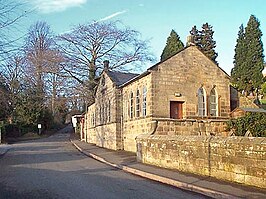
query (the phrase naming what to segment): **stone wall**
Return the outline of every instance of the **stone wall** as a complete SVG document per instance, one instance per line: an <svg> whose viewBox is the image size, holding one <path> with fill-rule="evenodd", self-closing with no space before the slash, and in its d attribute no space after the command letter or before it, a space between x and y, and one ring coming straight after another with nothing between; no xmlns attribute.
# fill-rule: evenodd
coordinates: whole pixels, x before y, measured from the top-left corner
<svg viewBox="0 0 266 199"><path fill-rule="evenodd" d="M229 120L223 119L204 119L206 120L198 119L185 119L177 120L179 119L156 118L158 119L153 118L153 121L158 121L158 122L155 134L160 135L209 135L228 136L228 132L226 132L226 121L228 121Z"/></svg>
<svg viewBox="0 0 266 199"><path fill-rule="evenodd" d="M95 103L88 107L86 115L85 138L88 143L92 143L102 147L111 149L118 150L122 149L121 124L121 118L122 114L121 107L121 89L117 88L113 81L109 77L104 71L100 79L96 92Z"/></svg>
<svg viewBox="0 0 266 199"><path fill-rule="evenodd" d="M151 122L151 117L152 103L151 98L153 94L151 87L151 76L152 75L148 74L123 87L122 92L123 99L121 103L123 108L122 133L124 150L134 152L136 152L136 143L135 139L138 135L143 134L148 134L152 131ZM136 95L138 89L140 93L140 109L139 116L137 116L136 111ZM146 101L146 116L143 112L143 89L146 88L147 92ZM130 111L130 96L132 91L133 93L133 112L131 118Z"/></svg>
<svg viewBox="0 0 266 199"><path fill-rule="evenodd" d="M108 124L95 127L94 131L95 133L95 144L98 146L110 149L117 150L121 149L121 145L117 145L121 143L120 138L117 137L115 133L116 131L117 133L117 127L116 123L110 123Z"/></svg>
<svg viewBox="0 0 266 199"><path fill-rule="evenodd" d="M122 131L123 137L124 150L127 151L136 152L136 137L141 134L150 134L153 132L154 128L151 118L141 118L136 120L131 121L127 121L124 125L123 132Z"/></svg>
<svg viewBox="0 0 266 199"><path fill-rule="evenodd" d="M234 137L217 137L211 136L207 137L203 136L184 136L142 135L137 137L137 156L138 160L144 163L150 164L166 168L175 169L185 172L214 177L219 179L246 184L263 188L266 188L266 138Z"/></svg>
<svg viewBox="0 0 266 199"><path fill-rule="evenodd" d="M225 117L229 117L230 107L230 77L220 68L195 47L191 46L151 69L152 77L152 86L153 94L152 99L153 105L152 116L164 118L170 117L170 101L176 101L183 102L183 117L198 116L198 99L197 92L200 87L203 87L206 93L207 111L206 117L210 115L209 100L210 93L213 88L217 91L218 99L218 116ZM176 97L175 93L182 94L177 96Z"/></svg>

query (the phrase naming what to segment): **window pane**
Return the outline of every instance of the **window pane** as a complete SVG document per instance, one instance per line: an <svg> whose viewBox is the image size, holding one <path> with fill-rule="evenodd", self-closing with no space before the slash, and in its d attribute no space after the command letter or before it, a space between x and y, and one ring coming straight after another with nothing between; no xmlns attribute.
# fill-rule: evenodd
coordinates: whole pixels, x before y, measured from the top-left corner
<svg viewBox="0 0 266 199"><path fill-rule="evenodd" d="M206 112L205 108L206 106L206 102L204 93L204 89L202 87L198 89L198 112L199 116L206 116Z"/></svg>
<svg viewBox="0 0 266 199"><path fill-rule="evenodd" d="M146 108L147 94L147 90L145 86L143 89L143 97L142 101L143 99L142 104L142 112L143 116L146 116Z"/></svg>

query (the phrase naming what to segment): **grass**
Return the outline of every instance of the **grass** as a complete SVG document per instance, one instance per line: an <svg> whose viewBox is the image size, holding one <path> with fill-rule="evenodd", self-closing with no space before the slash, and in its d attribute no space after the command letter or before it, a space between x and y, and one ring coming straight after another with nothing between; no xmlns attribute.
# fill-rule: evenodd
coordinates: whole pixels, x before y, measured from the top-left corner
<svg viewBox="0 0 266 199"><path fill-rule="evenodd" d="M262 105L266 105L266 99L261 99L260 102Z"/></svg>
<svg viewBox="0 0 266 199"><path fill-rule="evenodd" d="M34 133L30 132L23 135L19 137L14 138L12 137L6 138L5 141L10 144L17 142L22 141L34 140L42 138L46 138L55 133L57 131L53 130L55 131L48 131L40 135L37 134L39 133Z"/></svg>

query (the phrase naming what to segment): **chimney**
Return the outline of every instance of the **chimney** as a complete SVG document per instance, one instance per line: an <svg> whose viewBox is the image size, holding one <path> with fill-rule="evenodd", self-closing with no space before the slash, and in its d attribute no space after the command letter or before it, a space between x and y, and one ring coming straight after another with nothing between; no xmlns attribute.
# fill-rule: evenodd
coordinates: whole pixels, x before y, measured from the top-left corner
<svg viewBox="0 0 266 199"><path fill-rule="evenodd" d="M188 36L187 37L187 41L186 46L190 46L195 45L194 40L194 36L190 35Z"/></svg>
<svg viewBox="0 0 266 199"><path fill-rule="evenodd" d="M103 60L104 70L107 71L109 70L109 60L105 60L104 62Z"/></svg>

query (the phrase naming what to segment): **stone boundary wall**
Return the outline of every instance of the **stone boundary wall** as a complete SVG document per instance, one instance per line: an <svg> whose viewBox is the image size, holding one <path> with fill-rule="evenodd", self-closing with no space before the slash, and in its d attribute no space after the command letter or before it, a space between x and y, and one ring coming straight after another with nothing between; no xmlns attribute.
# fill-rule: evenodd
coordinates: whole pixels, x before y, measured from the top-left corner
<svg viewBox="0 0 266 199"><path fill-rule="evenodd" d="M179 119L181 120L173 119L169 119L160 118L156 119L152 119L158 121L158 125L155 134L160 135L194 135L194 136L199 135L203 135L207 136L209 135L228 136L229 132L226 132L226 123L229 119L205 119L207 120L199 119Z"/></svg>
<svg viewBox="0 0 266 199"><path fill-rule="evenodd" d="M121 149L120 144L121 146L121 139L118 138L116 133L117 129L117 124L115 123L108 123L110 124L102 125L90 128L87 128L86 133L86 142L94 144L96 144L96 146L102 147L114 150L119 150Z"/></svg>
<svg viewBox="0 0 266 199"><path fill-rule="evenodd" d="M199 136L177 136L155 135L141 135L136 138L137 146L137 159L144 163L166 168L175 169L185 172L214 177L220 179L259 187L266 188L266 138L244 137L231 137Z"/></svg>
<svg viewBox="0 0 266 199"><path fill-rule="evenodd" d="M135 119L131 121L128 121L123 124L123 133L122 131L123 138L124 151L136 152L136 137L141 134L151 134L153 129L151 118L147 117L145 118Z"/></svg>

